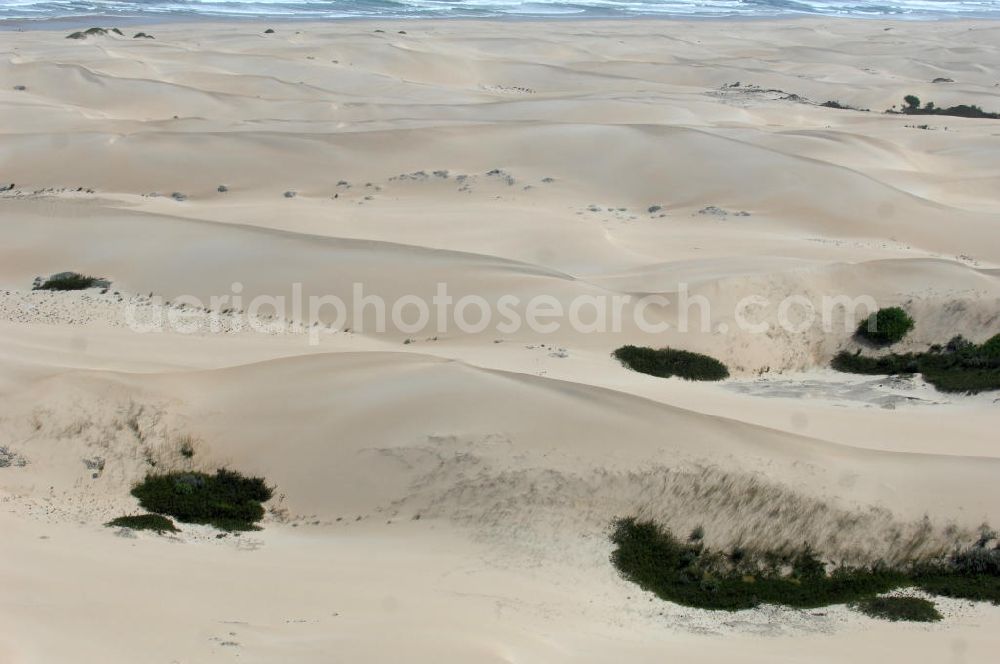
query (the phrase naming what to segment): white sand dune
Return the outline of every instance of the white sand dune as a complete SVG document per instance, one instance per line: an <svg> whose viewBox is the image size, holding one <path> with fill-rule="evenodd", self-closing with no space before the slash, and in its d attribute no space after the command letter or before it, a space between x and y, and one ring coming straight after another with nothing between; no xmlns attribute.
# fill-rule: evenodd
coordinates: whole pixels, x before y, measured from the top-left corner
<svg viewBox="0 0 1000 664"><path fill-rule="evenodd" d="M996 24L987 21L903 22L807 19L780 21L393 22L277 23L271 36L250 22L153 25L154 40L101 37L66 41L63 30L0 31L0 447L17 462L0 469L0 662L407 661L418 662L797 661L990 661L999 645L1000 608L937 599L946 621L930 627L875 622L842 606L802 612L771 607L722 615L664 603L619 578L608 561L610 520L629 513L654 517L682 532L702 524L709 544L815 545L829 560L862 562L939 552L968 539L981 523L1000 523L997 396L940 394L918 378L885 380L836 374L827 368L836 351L852 348L859 312L836 310L829 325L753 333L740 326L735 310L746 297L764 297L753 321L775 323L784 298L869 297L880 305L905 305L917 322L902 350L919 350L961 334L978 342L1000 331L999 121L880 113L911 93L941 106L969 103L1000 111ZM335 324L334 312L286 312L269 335L241 328L233 300L189 313L200 327L140 334L128 327L129 310L150 317L173 315L184 297L232 296L235 282L243 298L334 295L352 304L355 283L390 302L412 295L429 301L444 282L453 296L518 297L521 315L532 297L547 296L565 308L582 297L629 296L620 331L459 329L377 332L371 308ZM210 527L185 525L175 537L114 531L105 521L139 509L128 489L151 468L213 470L221 465L264 476L278 488L260 531L219 538ZM624 370L609 354L626 342L707 352L727 363L734 377L718 385L659 379ZM109 278L109 292L32 293L33 279L68 270ZM706 327L682 331L682 292L710 304ZM671 300L644 313L671 329L652 334L637 323L638 297L654 294ZM822 108L829 99L872 112Z"/></svg>

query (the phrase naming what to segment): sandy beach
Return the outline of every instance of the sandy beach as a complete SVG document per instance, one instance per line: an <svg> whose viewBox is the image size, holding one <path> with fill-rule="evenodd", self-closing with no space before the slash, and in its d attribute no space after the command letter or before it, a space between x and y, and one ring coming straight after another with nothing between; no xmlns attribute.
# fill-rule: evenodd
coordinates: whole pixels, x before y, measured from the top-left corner
<svg viewBox="0 0 1000 664"><path fill-rule="evenodd" d="M906 21L805 18L777 20L158 22L74 40L66 35L89 27L0 31L0 618L0 662L518 662L987 662L1000 648L1000 606L937 597L943 621L929 625L876 621L840 605L808 611L775 606L719 613L665 602L620 577L609 561L612 519L643 514L684 533L700 525L710 546L812 542L827 559L864 563L945 546L1000 520L1000 393L942 394L916 376L885 378L836 373L828 367L837 351L858 349L852 312L835 310L830 326L773 324L829 297L870 298L880 306L903 305L917 323L900 348L912 352L960 335L979 343L1000 330L1000 120L884 113L913 94L940 107L971 103L1000 112L1000 22ZM104 527L114 517L140 511L129 489L152 469L212 471L221 466L264 477L276 488L260 530L222 536L210 526L185 524L171 536ZM528 319L535 297L566 310L623 296L620 324L607 329L560 320L552 332L529 325L412 325L359 304L358 287L386 302L432 301L444 283L455 302L467 296ZM623 344L676 347L711 355L729 366L730 378L714 384L659 378L626 370L610 353ZM276 311L266 332L242 324L247 301L323 297L348 305ZM65 270L108 279L109 288L64 292L32 290L34 281ZM744 314L768 329L748 331Z"/></svg>

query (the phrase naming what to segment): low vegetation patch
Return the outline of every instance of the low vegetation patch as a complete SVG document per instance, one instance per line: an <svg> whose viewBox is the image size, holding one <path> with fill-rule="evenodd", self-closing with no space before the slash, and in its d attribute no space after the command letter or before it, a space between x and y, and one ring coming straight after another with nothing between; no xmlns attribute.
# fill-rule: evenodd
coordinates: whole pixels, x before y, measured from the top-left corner
<svg viewBox="0 0 1000 664"><path fill-rule="evenodd" d="M923 353L890 354L879 356L867 356L858 351L854 353L843 351L834 357L831 366L836 370L855 374L878 375L920 374L937 389L944 392L973 393L1000 389L1000 333L980 345L970 342L959 336L954 338L945 345L935 345Z"/></svg>
<svg viewBox="0 0 1000 664"><path fill-rule="evenodd" d="M889 307L880 309L860 324L855 335L875 345L891 345L900 341L914 328L914 320L901 307Z"/></svg>
<svg viewBox="0 0 1000 664"><path fill-rule="evenodd" d="M107 527L121 527L136 530L150 530L158 533L169 532L178 532L178 530L170 519L158 514L144 514L140 515L122 516L114 519L105 524Z"/></svg>
<svg viewBox="0 0 1000 664"><path fill-rule="evenodd" d="M962 104L949 107L937 107L934 102L928 102L921 107L921 100L914 95L907 95L904 99L904 105L899 111L891 109L887 113L893 113L911 115L934 115L989 119L1000 119L1000 113L984 111L980 106Z"/></svg>
<svg viewBox="0 0 1000 664"><path fill-rule="evenodd" d="M830 101L823 102L821 106L834 109L845 110L850 110L864 112L869 112L870 109L855 107L847 104L843 104L835 100L828 100Z"/></svg>
<svg viewBox="0 0 1000 664"><path fill-rule="evenodd" d="M862 599L852 605L852 607L870 617L894 621L930 622L940 621L942 617L935 607L934 603L926 599L913 597L872 597Z"/></svg>
<svg viewBox="0 0 1000 664"><path fill-rule="evenodd" d="M887 611L903 620L908 615L929 615L926 609L895 601L871 603L880 595L896 588L917 587L929 593L1000 603L1000 551L985 538L971 547L944 560L916 562L894 566L879 564L863 567L839 567L830 572L812 548L805 544L796 551L751 550L735 547L727 551L709 549L703 542L703 532L699 528L684 542L669 530L652 521L624 518L614 522L611 539L615 546L611 560L623 577L665 600L692 607L730 611L752 608L765 603L801 608L812 608L834 604L849 603L876 611Z"/></svg>
<svg viewBox="0 0 1000 664"><path fill-rule="evenodd" d="M669 348L657 349L627 345L614 350L613 356L625 366L638 372L660 377L679 377L689 380L717 381L729 377L729 371L723 363L709 356L697 353Z"/></svg>
<svg viewBox="0 0 1000 664"><path fill-rule="evenodd" d="M75 272L63 272L52 276L43 280L36 280L33 290L67 291L82 290L93 288L106 288L110 285L107 280L90 276L86 276Z"/></svg>
<svg viewBox="0 0 1000 664"><path fill-rule="evenodd" d="M144 509L157 514L169 515L184 523L209 524L226 531L257 529L256 523L264 517L263 503L272 497L273 489L267 486L263 478L255 477L245 477L237 472L219 468L215 475L196 472L177 472L147 475L143 481L132 489L132 494L137 498Z"/></svg>

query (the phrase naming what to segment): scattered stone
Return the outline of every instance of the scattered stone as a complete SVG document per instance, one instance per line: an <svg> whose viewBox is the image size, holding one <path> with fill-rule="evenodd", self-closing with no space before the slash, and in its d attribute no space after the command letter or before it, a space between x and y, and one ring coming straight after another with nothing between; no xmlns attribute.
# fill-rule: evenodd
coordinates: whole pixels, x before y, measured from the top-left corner
<svg viewBox="0 0 1000 664"><path fill-rule="evenodd" d="M275 30L271 28L266 28L268 29L264 30L264 34L274 34L275 32Z"/></svg>
<svg viewBox="0 0 1000 664"><path fill-rule="evenodd" d="M137 32L133 37L133 39L156 39L153 35L143 32Z"/></svg>
<svg viewBox="0 0 1000 664"><path fill-rule="evenodd" d="M751 216L749 212L745 211L731 212L713 205L709 205L699 210L698 214L703 215L707 215L721 217L725 217L731 214L734 216L746 217Z"/></svg>
<svg viewBox="0 0 1000 664"><path fill-rule="evenodd" d="M548 184L548 183L552 183L556 180L555 179L551 177L546 177L542 178L541 182Z"/></svg>
<svg viewBox="0 0 1000 664"><path fill-rule="evenodd" d="M646 210L650 214L654 214L662 210L662 206L658 205L652 205Z"/></svg>
<svg viewBox="0 0 1000 664"><path fill-rule="evenodd" d="M381 29L375 29L374 32L377 33L384 33L385 31Z"/></svg>
<svg viewBox="0 0 1000 664"><path fill-rule="evenodd" d="M498 177L502 179L509 187L515 184L515 180L512 176L501 169L496 168L487 172L486 175L492 177Z"/></svg>
<svg viewBox="0 0 1000 664"><path fill-rule="evenodd" d="M436 170L432 172L434 176L440 178L445 179L449 178L449 170Z"/></svg>
<svg viewBox="0 0 1000 664"><path fill-rule="evenodd" d="M953 79L944 77L939 77L932 80L932 83L938 84L941 83L953 83L954 81Z"/></svg>
<svg viewBox="0 0 1000 664"><path fill-rule="evenodd" d="M404 35L408 33L405 31L400 30L399 32L398 30L398 34Z"/></svg>
<svg viewBox="0 0 1000 664"><path fill-rule="evenodd" d="M27 87L24 85L16 85L12 88L16 91L26 91Z"/></svg>
<svg viewBox="0 0 1000 664"><path fill-rule="evenodd" d="M24 457L5 446L0 446L0 468L17 467L22 467L26 466L28 462Z"/></svg>
<svg viewBox="0 0 1000 664"><path fill-rule="evenodd" d="M171 193L171 198L178 202L184 201L188 198L184 193L178 192Z"/></svg>
<svg viewBox="0 0 1000 664"><path fill-rule="evenodd" d="M283 195L286 198L294 198L297 194L297 192L289 190L290 191L285 191Z"/></svg>
<svg viewBox="0 0 1000 664"><path fill-rule="evenodd" d="M219 185L216 190L220 193L225 193L229 191L227 186L225 185Z"/></svg>
<svg viewBox="0 0 1000 664"><path fill-rule="evenodd" d="M97 456L90 459L85 458L82 460L87 469L92 471L91 477L96 480L103 472L105 465L105 458Z"/></svg>

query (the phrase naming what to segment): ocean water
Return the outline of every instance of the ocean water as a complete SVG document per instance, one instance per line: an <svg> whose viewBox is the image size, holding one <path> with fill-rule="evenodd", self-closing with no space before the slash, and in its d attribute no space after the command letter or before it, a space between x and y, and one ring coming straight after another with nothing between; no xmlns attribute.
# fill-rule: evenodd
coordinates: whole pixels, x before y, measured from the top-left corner
<svg viewBox="0 0 1000 664"><path fill-rule="evenodd" d="M931 19L935 18L1000 16L1000 0L258 0L0 0L0 20L48 19L78 16L133 17L187 17L191 16L306 19L365 17L531 17L724 16L758 16L813 15Z"/></svg>

